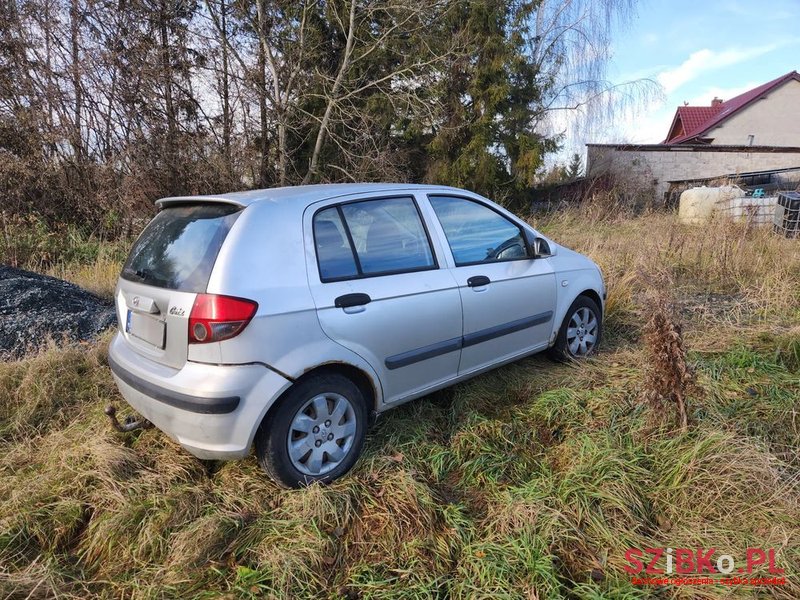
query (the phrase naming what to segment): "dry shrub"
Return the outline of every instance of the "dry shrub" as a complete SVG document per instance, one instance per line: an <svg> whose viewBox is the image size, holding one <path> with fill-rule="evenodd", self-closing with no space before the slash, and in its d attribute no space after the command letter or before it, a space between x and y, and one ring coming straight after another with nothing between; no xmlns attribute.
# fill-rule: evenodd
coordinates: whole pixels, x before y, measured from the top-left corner
<svg viewBox="0 0 800 600"><path fill-rule="evenodd" d="M90 233L86 229L73 224L49 224L41 217L31 214L23 217L0 211L0 263L48 275L69 281L100 296L111 299L124 261L133 239L130 235L110 241L101 235ZM137 234L143 223L134 230Z"/></svg>
<svg viewBox="0 0 800 600"><path fill-rule="evenodd" d="M688 427L687 396L694 387L694 374L686 359L687 350L683 339L681 324L676 320L674 303L667 290L673 286L667 277L650 278L643 276L651 281L651 290L645 297L644 309L649 318L644 327L644 336L645 348L648 358L645 370L642 397L661 413L668 406L672 406L677 412L679 426L681 431L686 431Z"/></svg>
<svg viewBox="0 0 800 600"><path fill-rule="evenodd" d="M122 269L123 261L118 253L106 251L105 246L101 246L100 251L95 259L88 263L78 262L61 262L44 270L47 275L65 280L93 293L102 298L110 300L114 299L114 292Z"/></svg>
<svg viewBox="0 0 800 600"><path fill-rule="evenodd" d="M605 221L611 221L633 215L633 207L625 196L618 194L616 190L605 190L594 193L581 203L581 208L585 213L587 218L592 222Z"/></svg>
<svg viewBox="0 0 800 600"><path fill-rule="evenodd" d="M701 226L680 224L674 214L651 213L639 218L615 221L589 219L583 207L576 207L532 222L544 233L557 241L592 258L602 269L609 292L606 323L609 327L628 324L632 315L631 298L639 297L645 291L646 283L634 275L641 271L649 273L666 271L675 285L676 302L681 305L686 295L712 294L727 297L732 305L723 324L733 326L738 333L744 325L757 322L793 326L800 315L800 287L797 282L800 271L800 247L796 241L776 235L768 228L748 229L745 225L721 217ZM721 324L714 318L716 330ZM696 315L690 315L693 323Z"/></svg>
<svg viewBox="0 0 800 600"><path fill-rule="evenodd" d="M654 199L654 179L648 168L644 174L630 177L618 176L610 180L607 185L598 187L581 203L581 208L591 221L613 221L632 217L638 214L650 211L658 206Z"/></svg>

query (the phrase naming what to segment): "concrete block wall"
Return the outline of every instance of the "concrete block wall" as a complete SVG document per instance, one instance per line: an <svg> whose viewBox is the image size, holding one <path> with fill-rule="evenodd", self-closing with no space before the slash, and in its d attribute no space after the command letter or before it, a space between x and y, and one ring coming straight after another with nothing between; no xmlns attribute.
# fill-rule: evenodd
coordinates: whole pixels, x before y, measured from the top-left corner
<svg viewBox="0 0 800 600"><path fill-rule="evenodd" d="M587 176L611 175L624 180L638 180L640 186L653 185L657 199L662 199L669 186L669 181L713 177L729 174L783 168L800 167L800 148L784 147L761 147L733 146L729 147L642 145L611 145L587 144Z"/></svg>

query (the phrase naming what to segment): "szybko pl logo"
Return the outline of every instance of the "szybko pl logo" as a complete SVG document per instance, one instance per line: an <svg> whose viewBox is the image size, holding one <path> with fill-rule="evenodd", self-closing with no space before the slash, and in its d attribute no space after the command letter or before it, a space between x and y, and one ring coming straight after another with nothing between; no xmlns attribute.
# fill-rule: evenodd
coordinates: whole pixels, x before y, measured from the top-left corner
<svg viewBox="0 0 800 600"><path fill-rule="evenodd" d="M625 553L625 558L628 563L623 569L630 574L639 574L643 573L659 575L664 574L719 574L728 575L733 573L744 574L751 574L756 570L761 572L765 570L772 575L782 575L785 571L776 565L776 554L775 549L747 548L743 566L730 554L721 554L715 557L717 549L661 548L647 548L643 549L629 548Z"/></svg>

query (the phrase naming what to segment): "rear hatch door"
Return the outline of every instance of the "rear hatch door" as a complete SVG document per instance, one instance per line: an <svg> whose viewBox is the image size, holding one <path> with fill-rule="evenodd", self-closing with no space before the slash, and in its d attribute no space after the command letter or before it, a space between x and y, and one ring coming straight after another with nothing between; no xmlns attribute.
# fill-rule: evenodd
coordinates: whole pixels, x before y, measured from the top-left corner
<svg viewBox="0 0 800 600"><path fill-rule="evenodd" d="M242 210L240 205L220 203L182 203L175 205L168 205L152 220L135 243L123 269L116 293L116 303L120 328L128 344L137 352L166 366L180 368L186 363L188 351L188 325L190 313L197 294L205 292L218 254L226 237Z"/></svg>

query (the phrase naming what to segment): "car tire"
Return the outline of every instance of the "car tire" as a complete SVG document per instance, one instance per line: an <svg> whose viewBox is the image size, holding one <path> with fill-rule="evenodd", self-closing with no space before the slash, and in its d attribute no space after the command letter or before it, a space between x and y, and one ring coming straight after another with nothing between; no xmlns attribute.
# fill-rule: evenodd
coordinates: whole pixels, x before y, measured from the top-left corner
<svg viewBox="0 0 800 600"><path fill-rule="evenodd" d="M292 387L259 427L255 439L256 454L260 465L269 476L282 487L299 488L315 482L328 483L347 473L354 465L362 452L367 426L368 412L362 392L351 380L339 374L327 373L311 376Z"/></svg>
<svg viewBox="0 0 800 600"><path fill-rule="evenodd" d="M577 298L569 308L559 330L555 343L550 349L549 354L555 361L564 362L584 359L596 353L602 338L602 312L595 301L588 297L582 295Z"/></svg>

